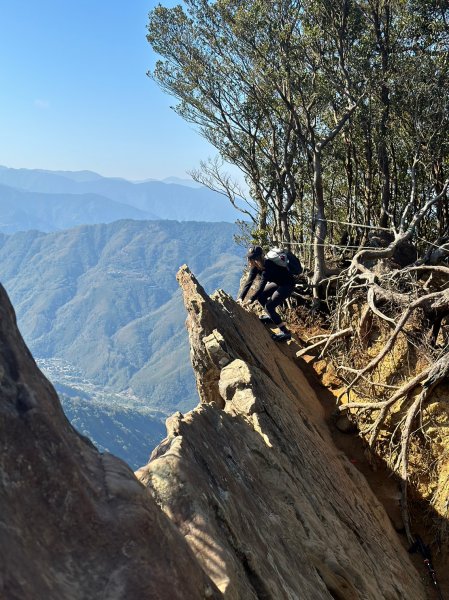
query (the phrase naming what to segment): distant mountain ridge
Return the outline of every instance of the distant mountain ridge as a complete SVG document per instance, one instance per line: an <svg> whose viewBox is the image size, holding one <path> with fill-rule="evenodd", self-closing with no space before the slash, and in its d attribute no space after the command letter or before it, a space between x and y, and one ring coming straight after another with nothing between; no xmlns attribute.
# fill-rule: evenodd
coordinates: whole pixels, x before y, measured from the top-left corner
<svg viewBox="0 0 449 600"><path fill-rule="evenodd" d="M44 232L72 226L93 223L93 220L82 221L82 213L88 200L97 202L94 210L96 222L110 222L118 218L165 219L183 221L234 222L242 216L223 196L204 187L157 181L148 181L136 183L119 178L104 177L91 171L75 172L0 168L0 185L8 187L0 189L0 223L5 223L9 226L0 230L8 232L25 230L36 216L35 211L39 212L38 206L47 201L50 206L67 204L71 222L58 224L50 220L37 219ZM33 205L33 196L16 194L16 212L12 211L10 201L11 189L34 194L45 194L46 196L35 196L36 209ZM108 201L112 203L108 213ZM120 217L115 215L121 211Z"/></svg>
<svg viewBox="0 0 449 600"><path fill-rule="evenodd" d="M82 224L89 224L108 223L122 219L157 219L156 215L135 208L129 205L115 201L97 194L70 194L64 193L56 194L26 191L0 184L0 232L11 233L33 229L45 232L67 229Z"/></svg>

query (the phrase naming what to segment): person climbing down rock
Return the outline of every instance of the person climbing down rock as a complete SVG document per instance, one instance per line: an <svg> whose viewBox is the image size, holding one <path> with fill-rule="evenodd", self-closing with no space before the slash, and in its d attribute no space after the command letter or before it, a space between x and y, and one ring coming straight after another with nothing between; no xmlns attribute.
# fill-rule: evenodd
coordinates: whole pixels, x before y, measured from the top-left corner
<svg viewBox="0 0 449 600"><path fill-rule="evenodd" d="M280 333L271 335L273 339L278 342L290 340L292 335L285 324L275 309L280 305L292 294L294 287L294 278L286 266L279 265L265 256L260 246L254 246L249 248L247 258L250 268L247 279L238 298L238 302L242 304L252 303L257 300L264 308L267 314L259 318L264 323L276 325L280 329ZM260 282L255 292L249 299L244 301L253 282L258 275L260 275Z"/></svg>

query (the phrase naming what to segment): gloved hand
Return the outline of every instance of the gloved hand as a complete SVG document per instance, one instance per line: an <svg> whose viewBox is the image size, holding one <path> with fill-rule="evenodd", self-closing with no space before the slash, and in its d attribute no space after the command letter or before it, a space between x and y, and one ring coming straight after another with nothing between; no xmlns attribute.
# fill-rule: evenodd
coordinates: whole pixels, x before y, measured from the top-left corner
<svg viewBox="0 0 449 600"><path fill-rule="evenodd" d="M247 306L252 303L250 301L248 298L245 298L243 301L240 297L237 301L238 304L243 307Z"/></svg>

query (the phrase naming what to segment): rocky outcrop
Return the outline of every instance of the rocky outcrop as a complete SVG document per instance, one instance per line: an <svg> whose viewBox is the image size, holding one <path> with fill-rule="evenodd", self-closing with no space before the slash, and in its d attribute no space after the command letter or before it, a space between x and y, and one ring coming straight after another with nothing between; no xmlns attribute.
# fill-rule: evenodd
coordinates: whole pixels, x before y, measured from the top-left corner
<svg viewBox="0 0 449 600"><path fill-rule="evenodd" d="M150 463L138 471L139 482L125 463L108 454L100 454L89 441L78 434L64 416L53 388L40 372L17 330L14 313L4 291L0 287L0 597L9 600L164 600L218 598L230 600L271 599L354 599L424 600L426 591L382 508L361 475L331 441L318 399L300 370L293 348L276 346L256 316L244 310L222 291L209 298L186 267L178 273L187 306L192 355L201 402L189 415L176 414L167 421L168 437L154 452Z"/></svg>
<svg viewBox="0 0 449 600"><path fill-rule="evenodd" d="M76 433L65 418L54 390L38 369L18 332L13 310L4 291L0 286L0 596L6 600L138 600L155 599L160 600L217 598L222 596L203 571L185 539L158 507L151 496L124 462L108 454L101 455L89 441Z"/></svg>
<svg viewBox="0 0 449 600"><path fill-rule="evenodd" d="M187 323L201 404L185 416L178 413L167 422L168 436L154 452L150 462L137 473L194 552L206 572L228 600L272 599L417 600L427 597L421 581L386 514L364 479L344 455L335 448L324 420L321 405L300 369L292 348L277 346L254 314L247 312L220 290L210 299L187 268L183 266L178 275L188 313Z"/></svg>

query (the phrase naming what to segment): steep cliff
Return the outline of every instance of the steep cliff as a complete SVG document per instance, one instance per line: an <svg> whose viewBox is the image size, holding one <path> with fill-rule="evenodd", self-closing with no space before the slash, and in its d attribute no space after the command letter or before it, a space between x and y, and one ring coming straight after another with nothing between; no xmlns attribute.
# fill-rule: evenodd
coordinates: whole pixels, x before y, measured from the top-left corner
<svg viewBox="0 0 449 600"><path fill-rule="evenodd" d="M78 435L64 416L54 389L40 372L17 330L14 312L4 291L0 286L0 596L4 600L124 600L206 598L222 597L202 570L182 536L157 506L148 492L136 479L128 466L120 460L108 454L101 455L88 440Z"/></svg>
<svg viewBox="0 0 449 600"><path fill-rule="evenodd" d="M208 297L186 267L178 273L187 306L192 355L201 402L197 408L186 415L176 414L168 422L168 438L154 451L152 461L138 472L140 483L125 463L108 454L100 454L89 441L76 433L64 416L54 390L36 366L17 329L14 312L2 287L0 291L0 370L1 386L0 421L1 456L0 469L0 597L9 600L147 600L222 598L234 600L267 599L351 599L425 600L425 589L382 508L361 475L331 441L318 399L303 375L290 348L276 346L256 316L245 311L223 292Z"/></svg>
<svg viewBox="0 0 449 600"><path fill-rule="evenodd" d="M325 424L320 403L295 361L293 350L276 345L255 315L247 312L220 290L210 299L187 268L183 266L178 275L188 313L187 325L191 344L191 355L201 401L196 409L184 416L177 412L167 423L168 437L154 452L148 465L136 474L149 488L158 503L185 538L207 573L228 600L271 599L424 599L426 594L418 575L390 522L365 480L344 455L335 448Z"/></svg>

